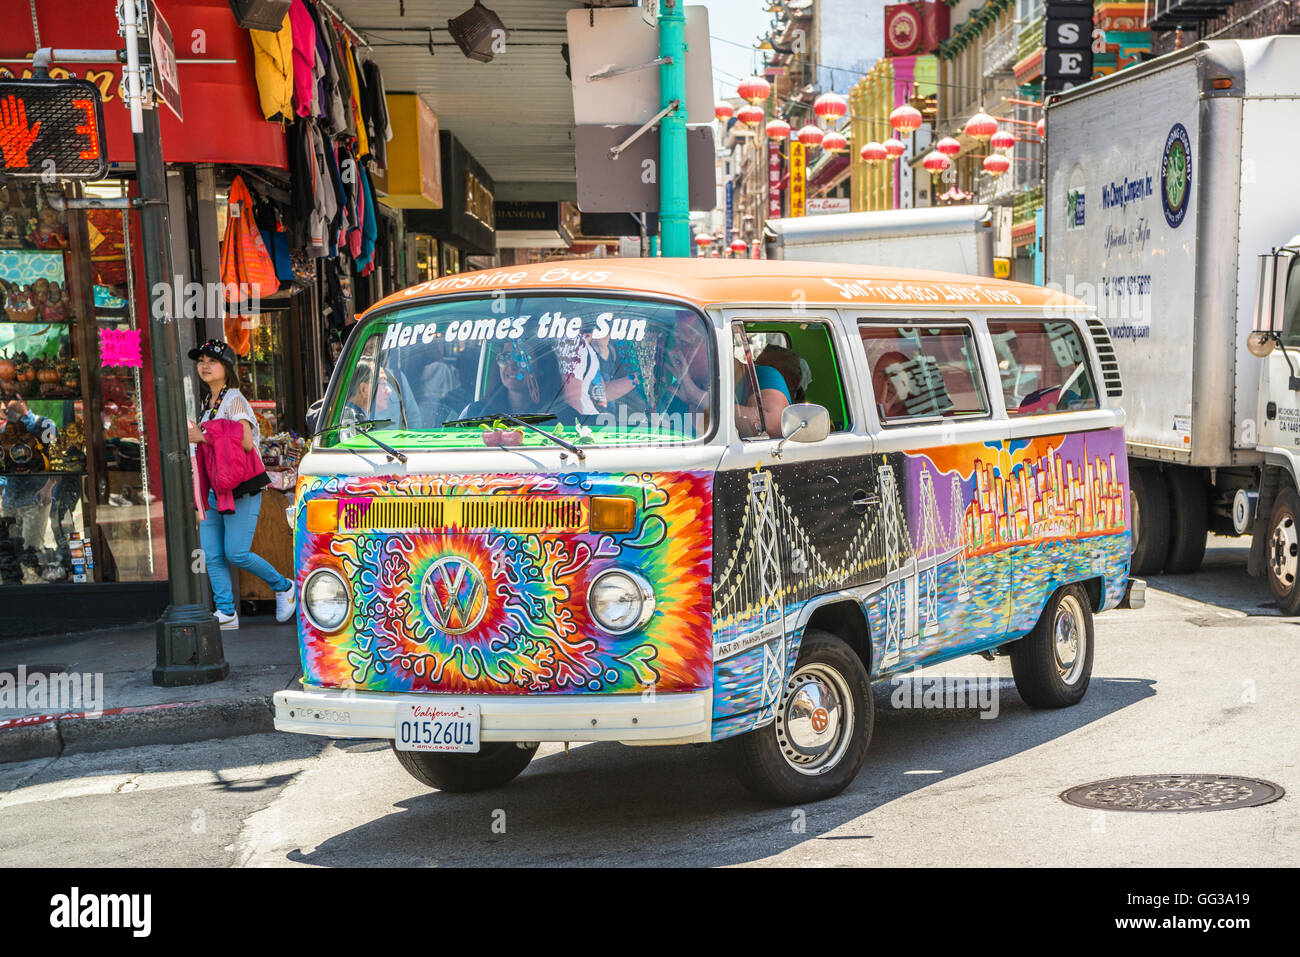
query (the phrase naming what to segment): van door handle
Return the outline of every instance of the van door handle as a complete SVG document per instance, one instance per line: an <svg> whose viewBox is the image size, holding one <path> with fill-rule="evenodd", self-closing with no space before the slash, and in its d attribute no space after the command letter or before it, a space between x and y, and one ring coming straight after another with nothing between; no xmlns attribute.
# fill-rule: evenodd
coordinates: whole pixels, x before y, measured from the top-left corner
<svg viewBox="0 0 1300 957"><path fill-rule="evenodd" d="M865 512L869 507L881 504L878 496L867 492L863 490L855 490L852 504L854 509L859 512Z"/></svg>

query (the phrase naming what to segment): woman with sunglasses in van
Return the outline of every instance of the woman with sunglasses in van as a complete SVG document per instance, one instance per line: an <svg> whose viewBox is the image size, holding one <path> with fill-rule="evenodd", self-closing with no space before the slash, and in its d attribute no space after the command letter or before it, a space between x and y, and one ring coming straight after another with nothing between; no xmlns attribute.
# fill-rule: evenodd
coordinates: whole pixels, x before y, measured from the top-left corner
<svg viewBox="0 0 1300 957"><path fill-rule="evenodd" d="M203 406L199 423L189 422L189 438L197 447L200 489L206 497L207 511L200 525L200 536L220 629L233 630L239 627L232 567L249 571L267 583L276 594L276 619L282 623L293 618L296 608L296 589L292 581L250 550L261 506L262 491L270 483L257 451L261 434L252 407L240 391L234 351L227 343L213 339L188 353L203 384Z"/></svg>

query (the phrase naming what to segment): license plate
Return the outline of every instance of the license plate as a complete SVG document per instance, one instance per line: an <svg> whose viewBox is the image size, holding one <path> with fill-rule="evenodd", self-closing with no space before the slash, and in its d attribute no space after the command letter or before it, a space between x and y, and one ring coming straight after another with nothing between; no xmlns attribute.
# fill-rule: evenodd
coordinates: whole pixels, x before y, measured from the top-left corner
<svg viewBox="0 0 1300 957"><path fill-rule="evenodd" d="M434 704L399 705L396 712L395 743L397 750L430 752L477 753L480 749L481 714L478 702L447 701Z"/></svg>

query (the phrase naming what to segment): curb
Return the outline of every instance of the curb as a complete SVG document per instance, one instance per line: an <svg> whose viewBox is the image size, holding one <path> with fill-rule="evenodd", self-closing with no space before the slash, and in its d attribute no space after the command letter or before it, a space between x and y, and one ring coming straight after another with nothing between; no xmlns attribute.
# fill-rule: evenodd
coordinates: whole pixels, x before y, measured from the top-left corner
<svg viewBox="0 0 1300 957"><path fill-rule="evenodd" d="M274 731L274 711L271 695L247 695L238 698L215 699L106 710L98 715L81 712L27 716L0 722L0 764L71 754L161 744L177 744Z"/></svg>

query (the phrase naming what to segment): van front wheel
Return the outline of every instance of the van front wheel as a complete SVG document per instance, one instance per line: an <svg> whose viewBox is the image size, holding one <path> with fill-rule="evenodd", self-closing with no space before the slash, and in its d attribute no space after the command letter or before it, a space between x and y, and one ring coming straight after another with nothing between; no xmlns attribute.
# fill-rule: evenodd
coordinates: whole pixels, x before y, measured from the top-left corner
<svg viewBox="0 0 1300 957"><path fill-rule="evenodd" d="M393 745L394 754L404 769L423 784L446 792L470 792L499 787L514 779L528 766L540 746L536 742L524 747L513 742L484 742L477 754L445 754L399 750Z"/></svg>
<svg viewBox="0 0 1300 957"><path fill-rule="evenodd" d="M1010 646L1011 665L1017 690L1024 701L1033 708L1061 708L1077 704L1085 695L1090 679L1093 659L1094 629L1090 599L1080 585L1069 585L1058 590L1049 601L1033 631Z"/></svg>
<svg viewBox="0 0 1300 957"><path fill-rule="evenodd" d="M773 723L732 739L731 746L737 772L743 783L760 798L778 804L795 804L825 799L839 793L853 780L864 761L873 730L874 707L867 671L856 653L837 636L812 629L804 634L799 659L788 681Z"/></svg>
<svg viewBox="0 0 1300 957"><path fill-rule="evenodd" d="M1266 548L1266 565L1269 584L1277 600L1277 606L1284 615L1295 615L1300 612L1300 523L1300 498L1294 489L1288 487L1281 490L1276 497L1270 517L1269 533Z"/></svg>

